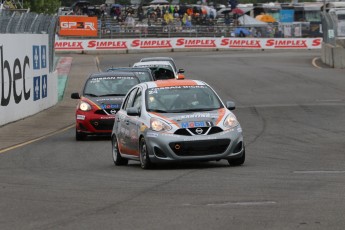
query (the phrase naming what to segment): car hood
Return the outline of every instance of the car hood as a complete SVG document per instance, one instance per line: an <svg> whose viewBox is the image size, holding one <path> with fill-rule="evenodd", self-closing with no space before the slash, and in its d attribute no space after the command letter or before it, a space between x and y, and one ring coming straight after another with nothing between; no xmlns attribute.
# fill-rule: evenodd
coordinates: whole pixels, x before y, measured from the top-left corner
<svg viewBox="0 0 345 230"><path fill-rule="evenodd" d="M160 113L158 117L162 118L171 124L174 124L180 127L190 128L191 127L212 126L216 125L224 118L226 111L225 109L220 109L218 110L209 111L201 112L179 113Z"/></svg>

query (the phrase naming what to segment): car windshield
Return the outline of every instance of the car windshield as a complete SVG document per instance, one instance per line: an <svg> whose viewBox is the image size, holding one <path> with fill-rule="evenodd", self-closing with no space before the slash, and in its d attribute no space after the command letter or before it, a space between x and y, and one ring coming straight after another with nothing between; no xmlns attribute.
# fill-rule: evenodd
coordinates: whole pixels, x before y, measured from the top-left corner
<svg viewBox="0 0 345 230"><path fill-rule="evenodd" d="M152 81L152 78L149 72L141 71L134 71L136 72L132 72L139 78L140 82L143 82Z"/></svg>
<svg viewBox="0 0 345 230"><path fill-rule="evenodd" d="M137 84L139 83L139 82L138 78L134 77L113 76L111 77L94 77L89 79L86 83L84 90L84 95L95 96L93 97L110 96L124 96L129 90L131 88Z"/></svg>
<svg viewBox="0 0 345 230"><path fill-rule="evenodd" d="M171 66L157 66L155 67L150 67L152 74L155 78L157 80L174 79L175 77L175 75L173 69L172 70Z"/></svg>
<svg viewBox="0 0 345 230"><path fill-rule="evenodd" d="M209 111L218 109L223 107L222 103L216 94L207 86L201 85L202 86L182 86L166 87L152 88L146 91L146 105L147 111L173 113L205 111Z"/></svg>

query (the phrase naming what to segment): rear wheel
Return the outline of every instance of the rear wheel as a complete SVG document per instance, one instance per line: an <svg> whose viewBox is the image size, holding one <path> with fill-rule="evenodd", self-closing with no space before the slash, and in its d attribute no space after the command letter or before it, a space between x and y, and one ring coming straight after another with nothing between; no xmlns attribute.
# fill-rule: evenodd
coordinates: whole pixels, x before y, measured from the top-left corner
<svg viewBox="0 0 345 230"><path fill-rule="evenodd" d="M141 138L140 143L140 164L142 169L148 169L152 168L152 163L150 162L149 155L147 148L146 142L144 138Z"/></svg>
<svg viewBox="0 0 345 230"><path fill-rule="evenodd" d="M123 158L120 153L119 151L118 142L116 137L115 134L112 138L112 153L114 164L118 166L125 165L129 164L128 163L128 159Z"/></svg>
<svg viewBox="0 0 345 230"><path fill-rule="evenodd" d="M245 160L245 149L243 149L243 153L241 157L239 158L232 159L228 159L228 163L232 166L239 166L244 164Z"/></svg>
<svg viewBox="0 0 345 230"><path fill-rule="evenodd" d="M81 132L78 132L76 129L76 135L75 136L77 141L82 141L86 139L86 134Z"/></svg>

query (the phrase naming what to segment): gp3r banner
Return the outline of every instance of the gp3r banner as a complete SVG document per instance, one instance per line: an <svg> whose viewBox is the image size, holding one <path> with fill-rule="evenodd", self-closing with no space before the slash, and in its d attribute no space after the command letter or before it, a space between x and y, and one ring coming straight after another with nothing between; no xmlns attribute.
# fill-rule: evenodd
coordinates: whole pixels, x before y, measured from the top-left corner
<svg viewBox="0 0 345 230"><path fill-rule="evenodd" d="M97 36L98 26L97 17L79 16L60 16L59 19L59 35L62 36Z"/></svg>

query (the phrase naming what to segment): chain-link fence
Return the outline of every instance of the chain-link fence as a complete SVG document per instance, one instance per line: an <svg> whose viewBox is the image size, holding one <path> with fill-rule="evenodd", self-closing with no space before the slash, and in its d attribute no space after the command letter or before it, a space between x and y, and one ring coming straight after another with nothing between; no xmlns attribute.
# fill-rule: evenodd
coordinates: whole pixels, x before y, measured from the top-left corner
<svg viewBox="0 0 345 230"><path fill-rule="evenodd" d="M323 37L320 31L320 24L313 24L309 22L283 23L268 23L265 25L245 25L237 26L220 24L204 25L200 25L184 26L186 25L172 23L168 25L162 25L162 23L153 23L151 24L139 22L130 26L125 23L119 23L113 20L106 20L104 21L98 20L98 27L97 38L102 39L114 39L137 38L163 38L186 37L245 37L268 38L272 37L279 38ZM60 39L95 39L95 37L79 36L59 36ZM240 30L244 32L244 34L239 34Z"/></svg>
<svg viewBox="0 0 345 230"><path fill-rule="evenodd" d="M54 60L54 48L56 29L58 20L58 16L39 14L26 12L7 10L3 9L0 13L0 33L13 34L24 34L28 33L33 34L49 34L49 64L50 62L49 70L53 72Z"/></svg>
<svg viewBox="0 0 345 230"><path fill-rule="evenodd" d="M337 14L333 11L334 12L323 12L322 14L322 18L323 38L324 42L335 46L337 42L338 39L345 39L345 12L344 10L344 14Z"/></svg>

